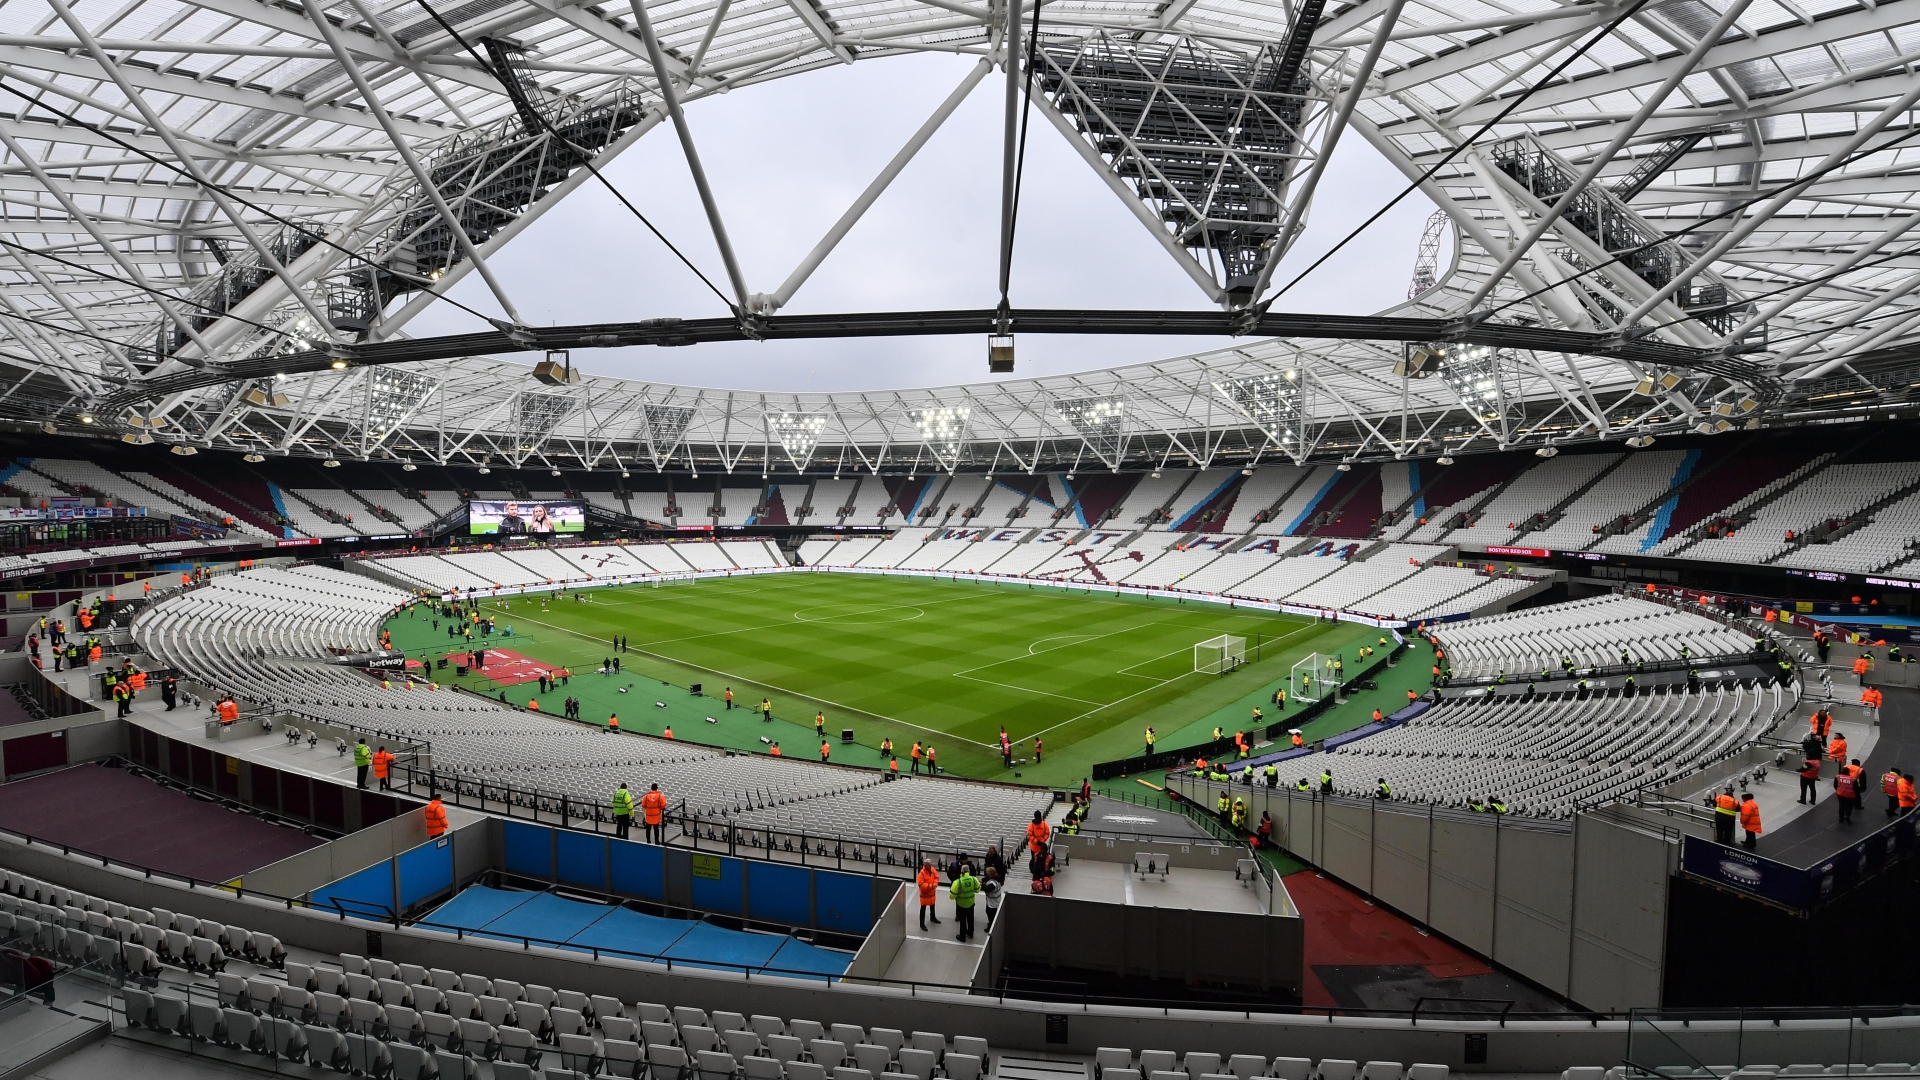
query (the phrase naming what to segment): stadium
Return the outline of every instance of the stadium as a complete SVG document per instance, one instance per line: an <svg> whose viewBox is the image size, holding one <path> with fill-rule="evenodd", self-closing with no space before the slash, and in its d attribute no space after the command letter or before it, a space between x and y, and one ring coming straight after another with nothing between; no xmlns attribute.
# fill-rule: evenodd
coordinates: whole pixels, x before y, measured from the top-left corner
<svg viewBox="0 0 1920 1080"><path fill-rule="evenodd" d="M697 0L681 4L21 0L0 39L0 583L0 1080L351 1075L397 1080L1440 1080L1452 1073L1568 1080L1735 1080L1919 1075L1920 449L1914 0L1628 0L1588 3Z"/></svg>

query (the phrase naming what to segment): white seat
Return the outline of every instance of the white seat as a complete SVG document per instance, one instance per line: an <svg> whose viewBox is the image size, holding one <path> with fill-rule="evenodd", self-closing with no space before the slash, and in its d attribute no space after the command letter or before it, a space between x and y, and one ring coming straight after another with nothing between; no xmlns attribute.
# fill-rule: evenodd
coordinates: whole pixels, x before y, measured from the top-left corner
<svg viewBox="0 0 1920 1080"><path fill-rule="evenodd" d="M1318 1075L1321 1080L1354 1080L1358 1067L1358 1062L1346 1059L1323 1059L1319 1062Z"/></svg>
<svg viewBox="0 0 1920 1080"><path fill-rule="evenodd" d="M1399 1062L1377 1061L1370 1060L1363 1066L1361 1074L1363 1080L1403 1080L1403 1065Z"/></svg>
<svg viewBox="0 0 1920 1080"><path fill-rule="evenodd" d="M946 1075L953 1080L979 1080L983 1074L983 1060L979 1055L962 1053L955 1051L947 1054L944 1059Z"/></svg>

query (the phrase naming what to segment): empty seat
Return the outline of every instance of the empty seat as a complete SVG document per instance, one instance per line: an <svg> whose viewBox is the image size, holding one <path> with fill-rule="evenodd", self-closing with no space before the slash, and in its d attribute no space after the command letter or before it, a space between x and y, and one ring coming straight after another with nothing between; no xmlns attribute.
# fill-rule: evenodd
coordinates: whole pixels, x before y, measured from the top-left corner
<svg viewBox="0 0 1920 1080"><path fill-rule="evenodd" d="M800 1060L805 1050L804 1045L798 1037L790 1035L775 1034L765 1037L764 1044L771 1057L784 1063Z"/></svg>
<svg viewBox="0 0 1920 1080"><path fill-rule="evenodd" d="M813 1061L822 1067L830 1070L842 1064L846 1057L847 1045L837 1039L814 1038L809 1045L809 1051ZM683 1035L687 1032L683 1027Z"/></svg>
<svg viewBox="0 0 1920 1080"><path fill-rule="evenodd" d="M826 1080L828 1074L825 1068L814 1062L798 1061L790 1061L785 1063L785 1074L786 1080Z"/></svg>
<svg viewBox="0 0 1920 1080"><path fill-rule="evenodd" d="M284 1018L272 1018L267 1021L268 1027L268 1052L278 1057L291 1061L301 1061L307 1056L308 1043L303 1025Z"/></svg>
<svg viewBox="0 0 1920 1080"><path fill-rule="evenodd" d="M703 1050L695 1052L695 1071L699 1080L733 1080L739 1069L737 1062L731 1053L712 1050Z"/></svg>
<svg viewBox="0 0 1920 1080"><path fill-rule="evenodd" d="M261 1051L265 1045L264 1035L259 1024L259 1018L249 1011L239 1008L229 1007L221 1011L224 1029L224 1041L232 1046L251 1051Z"/></svg>
<svg viewBox="0 0 1920 1080"><path fill-rule="evenodd" d="M944 1059L946 1075L953 1080L979 1080L983 1074L983 1059L978 1055L961 1053L955 1051L947 1054Z"/></svg>
<svg viewBox="0 0 1920 1080"><path fill-rule="evenodd" d="M928 1050L909 1047L898 1050L897 1058L901 1071L919 1080L930 1080L937 1064L936 1054ZM771 1050L772 1044L770 1039L769 1044Z"/></svg>
<svg viewBox="0 0 1920 1080"><path fill-rule="evenodd" d="M493 1026L482 1021L470 1018L458 1019L459 1047L463 1052L476 1057L491 1058L496 1055L498 1047L496 1036Z"/></svg>
<svg viewBox="0 0 1920 1080"><path fill-rule="evenodd" d="M875 1027L870 1030L869 1037L869 1042L886 1047L895 1057L906 1044L906 1035L900 1030L896 1029Z"/></svg>
<svg viewBox="0 0 1920 1080"><path fill-rule="evenodd" d="M506 999L491 995L485 995L477 999L481 1019L496 1027L508 1023L513 1015L513 1004Z"/></svg>
<svg viewBox="0 0 1920 1080"><path fill-rule="evenodd" d="M424 1045L452 1050L457 1048L459 1040L458 1019L443 1013L423 1013L420 1017L424 1033Z"/></svg>
<svg viewBox="0 0 1920 1080"><path fill-rule="evenodd" d="M861 1027L851 1024L835 1023L830 1026L828 1033L830 1037L850 1047L866 1041L865 1031Z"/></svg>
<svg viewBox="0 0 1920 1080"><path fill-rule="evenodd" d="M853 1046L853 1057L856 1066L876 1076L883 1072L887 1071L893 1057L886 1047L869 1043L861 1043Z"/></svg>
<svg viewBox="0 0 1920 1080"><path fill-rule="evenodd" d="M672 1009L672 1018L674 1023L683 1028L690 1025L706 1026L709 1022L704 1010L686 1006L677 1006Z"/></svg>
<svg viewBox="0 0 1920 1080"><path fill-rule="evenodd" d="M1227 1070L1240 1080L1249 1080L1264 1073L1266 1066L1265 1058L1257 1055L1235 1054L1228 1059Z"/></svg>
<svg viewBox="0 0 1920 1080"><path fill-rule="evenodd" d="M409 1007L400 1005L386 1005L382 1007L385 1015L386 1037L391 1041L418 1043L423 1033L422 1022L418 1013Z"/></svg>
<svg viewBox="0 0 1920 1080"><path fill-rule="evenodd" d="M784 1068L781 1062L767 1057L749 1057L742 1059L743 1073L746 1080L784 1080Z"/></svg>
<svg viewBox="0 0 1920 1080"><path fill-rule="evenodd" d="M1409 1067L1406 1076L1406 1080L1448 1080L1450 1069L1445 1064L1416 1063Z"/></svg>
<svg viewBox="0 0 1920 1080"><path fill-rule="evenodd" d="M1175 1071L1177 1058L1173 1052L1158 1050L1142 1050L1139 1055L1138 1067L1144 1075L1150 1075L1155 1072Z"/></svg>
<svg viewBox="0 0 1920 1080"><path fill-rule="evenodd" d="M1322 1059L1319 1063L1318 1075L1321 1080L1353 1080L1359 1067L1356 1061L1344 1059Z"/></svg>
<svg viewBox="0 0 1920 1080"><path fill-rule="evenodd" d="M759 1036L750 1031L729 1030L722 1033L728 1052L741 1061L751 1057L765 1056Z"/></svg>
<svg viewBox="0 0 1920 1080"><path fill-rule="evenodd" d="M625 1014L624 1004L617 998L595 994L589 998L596 1022L603 1024L607 1018L623 1018Z"/></svg>
<svg viewBox="0 0 1920 1080"><path fill-rule="evenodd" d="M345 1039L342 1033L332 1028L319 1025L305 1025L304 1030L309 1060L316 1065L343 1070L349 1067Z"/></svg>
<svg viewBox="0 0 1920 1080"><path fill-rule="evenodd" d="M646 1048L646 1056L648 1080L685 1080L689 1073L687 1054L682 1048L664 1043L657 1044L649 1043Z"/></svg>
<svg viewBox="0 0 1920 1080"><path fill-rule="evenodd" d="M826 1037L826 1031L823 1025L813 1020L793 1019L787 1025L788 1033L800 1038L804 1043L809 1044L816 1039Z"/></svg>
<svg viewBox="0 0 1920 1080"><path fill-rule="evenodd" d="M1312 1075L1312 1063L1310 1059L1295 1057L1275 1057L1267 1074L1280 1080L1308 1080Z"/></svg>
<svg viewBox="0 0 1920 1080"><path fill-rule="evenodd" d="M682 1025L680 1029L681 1045L691 1054L696 1055L700 1052L718 1050L721 1045L719 1034L710 1027L703 1025Z"/></svg>
<svg viewBox="0 0 1920 1080"><path fill-rule="evenodd" d="M547 1011L555 1035L562 1034L588 1035L588 1023L584 1015L576 1009L558 1005Z"/></svg>
<svg viewBox="0 0 1920 1080"><path fill-rule="evenodd" d="M405 1043L393 1043L389 1048L392 1061L392 1074L395 1080L429 1080L437 1075L437 1066L431 1054L423 1048Z"/></svg>
<svg viewBox="0 0 1920 1080"><path fill-rule="evenodd" d="M745 1016L737 1012L721 1010L717 1010L711 1013L711 1021L710 1025L720 1032L743 1030L751 1030Z"/></svg>
<svg viewBox="0 0 1920 1080"><path fill-rule="evenodd" d="M549 1039L553 1031L548 1008L530 1001L525 1000L514 1003L513 1009L513 1024L532 1032L540 1039Z"/></svg>
<svg viewBox="0 0 1920 1080"><path fill-rule="evenodd" d="M1200 1080L1201 1076L1222 1072L1221 1057L1218 1053L1204 1052L1188 1052L1183 1059L1183 1069L1191 1080ZM1368 1080L1379 1080L1369 1076ZM956 1049L958 1049L958 1040L956 1040ZM1397 1076L1393 1080L1400 1080Z"/></svg>
<svg viewBox="0 0 1920 1080"><path fill-rule="evenodd" d="M956 1036L953 1040L953 1049L957 1052L975 1055L985 1062L989 1053L989 1045L984 1038L969 1036ZM1216 1061L1218 1055L1213 1055Z"/></svg>
<svg viewBox="0 0 1920 1080"><path fill-rule="evenodd" d="M497 1027L495 1034L499 1047L499 1055L501 1060L525 1063L530 1065L539 1064L540 1053L534 1033L522 1027L509 1025Z"/></svg>
<svg viewBox="0 0 1920 1080"><path fill-rule="evenodd" d="M755 1014L749 1018L749 1025L754 1032L764 1039L771 1035L780 1035L786 1033L785 1024L778 1018L761 1014Z"/></svg>
<svg viewBox="0 0 1920 1080"><path fill-rule="evenodd" d="M459 977L459 988L464 991L477 997L479 996L491 994L491 980L483 976L472 974L462 973Z"/></svg>
<svg viewBox="0 0 1920 1080"><path fill-rule="evenodd" d="M642 1047L635 1041L608 1038L602 1045L603 1066L610 1074L623 1080L632 1080L638 1076L643 1058Z"/></svg>
<svg viewBox="0 0 1920 1080"><path fill-rule="evenodd" d="M599 1043L593 1042L593 1038L576 1034L565 1034L556 1037L561 1051L561 1067L574 1069L590 1075L599 1071Z"/></svg>

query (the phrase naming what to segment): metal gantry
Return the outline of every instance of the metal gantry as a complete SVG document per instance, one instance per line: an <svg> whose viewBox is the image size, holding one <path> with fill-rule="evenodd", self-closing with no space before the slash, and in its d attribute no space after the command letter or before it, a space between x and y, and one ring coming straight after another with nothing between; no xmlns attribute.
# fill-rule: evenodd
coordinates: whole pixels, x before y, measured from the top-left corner
<svg viewBox="0 0 1920 1080"><path fill-rule="evenodd" d="M1 37L0 416L133 434L246 451L610 468L993 468L1414 455L1859 415L1911 398L1910 358L1920 336L1915 159L1920 156L1920 0L1671 0L1609 5L1536 0L1052 1L1035 9L998 0L700 0L680 5L378 2L281 4L146 0L95 10L44 0ZM1405 315L1458 327L1565 328L1597 341L1661 343L1702 359L1689 367L1612 351L1473 345L1456 333L1435 336L1436 369L1399 376L1400 345L1338 334L1247 338L1234 348L1111 371L924 390L792 396L594 378L557 391L534 385L522 365L477 354L430 364L358 366L355 352L390 340L470 272L490 279L488 318L516 344L529 338L488 258L664 119L674 124L727 264L724 295L745 336L759 336L942 124L996 67L1041 123L1034 137L1065 137L1194 280L1194 301L1250 314L1284 310L1290 251L1333 154L1377 152L1443 215L1453 259L1440 266L1438 229L1423 237ZM967 54L979 60L778 288L754 292L733 247L696 155L700 99L831 66L927 52ZM326 368L274 371L281 358L337 355Z"/></svg>

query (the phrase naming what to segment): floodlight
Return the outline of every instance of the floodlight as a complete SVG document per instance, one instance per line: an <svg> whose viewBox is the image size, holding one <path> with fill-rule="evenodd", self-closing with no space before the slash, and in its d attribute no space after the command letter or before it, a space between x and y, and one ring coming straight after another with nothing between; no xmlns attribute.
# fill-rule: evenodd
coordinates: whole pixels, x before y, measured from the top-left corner
<svg viewBox="0 0 1920 1080"><path fill-rule="evenodd" d="M1436 459L1436 463L1443 466L1449 466L1454 464L1454 458L1449 455L1442 455Z"/></svg>
<svg viewBox="0 0 1920 1080"><path fill-rule="evenodd" d="M417 470L417 465L409 461L402 464L401 467L403 471L410 472Z"/></svg>
<svg viewBox="0 0 1920 1080"><path fill-rule="evenodd" d="M533 373L535 379L545 384L558 386L575 384L580 381L580 374L571 368L569 350L549 350L544 360L536 364Z"/></svg>
<svg viewBox="0 0 1920 1080"><path fill-rule="evenodd" d="M330 468L336 468L340 466L340 462L336 458L328 457L322 461L323 467Z"/></svg>
<svg viewBox="0 0 1920 1080"><path fill-rule="evenodd" d="M1551 458L1555 456L1559 453L1558 449L1552 446L1544 446L1539 448L1535 452L1536 456L1542 458Z"/></svg>
<svg viewBox="0 0 1920 1080"><path fill-rule="evenodd" d="M177 444L171 447L171 453L181 456L192 456L198 454L198 449L192 446L183 444Z"/></svg>
<svg viewBox="0 0 1920 1080"><path fill-rule="evenodd" d="M993 334L988 337L989 372L995 374L1014 372L1014 340L1012 334Z"/></svg>
<svg viewBox="0 0 1920 1080"><path fill-rule="evenodd" d="M265 460L265 456L257 452L250 452L242 456L244 461L250 463L258 463Z"/></svg>

